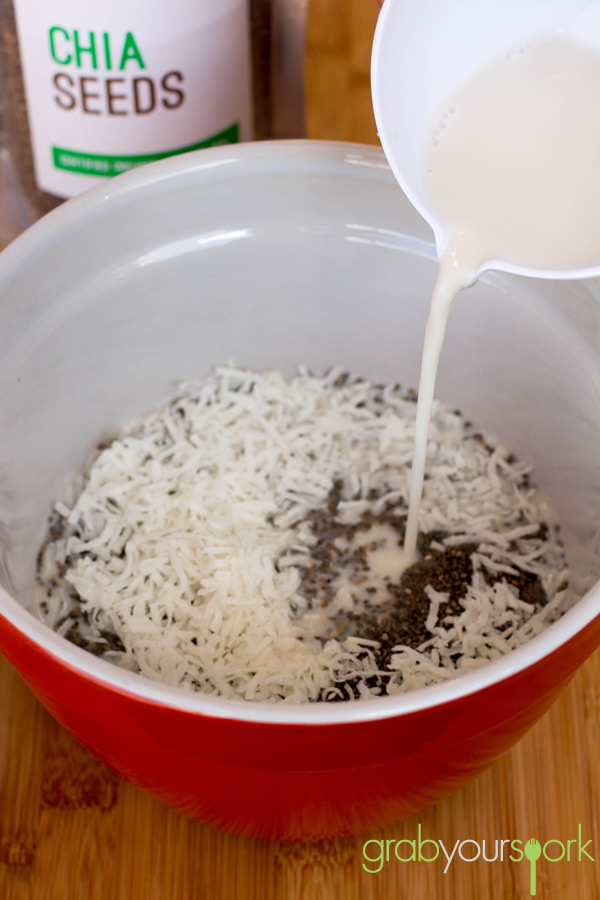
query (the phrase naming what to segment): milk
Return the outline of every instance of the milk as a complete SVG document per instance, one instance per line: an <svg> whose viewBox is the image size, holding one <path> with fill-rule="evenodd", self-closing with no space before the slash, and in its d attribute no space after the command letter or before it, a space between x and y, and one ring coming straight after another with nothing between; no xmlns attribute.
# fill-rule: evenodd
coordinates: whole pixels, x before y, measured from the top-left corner
<svg viewBox="0 0 600 900"><path fill-rule="evenodd" d="M415 561L419 508L423 487L428 433L437 368L449 312L456 294L483 268L493 268L495 259L542 269L571 269L597 265L600 260L600 54L560 33L514 49L475 72L436 111L426 135L424 150L424 184L436 215L445 226L447 238L440 252L439 270L426 329L421 372L404 557L405 566Z"/></svg>

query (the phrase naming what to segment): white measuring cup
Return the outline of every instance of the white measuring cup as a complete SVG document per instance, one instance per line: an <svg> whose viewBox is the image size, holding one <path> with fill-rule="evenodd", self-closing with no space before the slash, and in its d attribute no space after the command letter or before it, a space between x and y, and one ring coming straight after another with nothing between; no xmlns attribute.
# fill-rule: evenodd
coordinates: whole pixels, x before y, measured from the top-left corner
<svg viewBox="0 0 600 900"><path fill-rule="evenodd" d="M426 128L435 110L458 85L488 61L521 44L562 32L600 51L600 2L586 0L448 0L385 0L375 32L371 69L373 107L381 144L394 174L408 198L433 229L438 253L447 245L448 224L440 219L428 196L423 183L423 152ZM531 268L501 259L487 261L473 276L474 281L484 270L492 268L518 274L556 279L596 277L600 275L600 247L598 264L584 268L562 269Z"/></svg>

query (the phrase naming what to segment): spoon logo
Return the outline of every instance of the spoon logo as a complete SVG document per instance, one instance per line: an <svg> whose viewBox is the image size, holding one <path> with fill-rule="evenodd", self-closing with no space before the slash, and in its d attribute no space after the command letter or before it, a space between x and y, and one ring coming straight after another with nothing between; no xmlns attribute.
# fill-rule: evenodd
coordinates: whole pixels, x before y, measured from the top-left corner
<svg viewBox="0 0 600 900"><path fill-rule="evenodd" d="M407 864L420 863L439 865L444 877L455 864L494 863L521 863L524 859L529 861L529 881L531 898L537 894L537 861L544 859L544 866L548 863L596 863L591 838L584 836L582 824L578 824L576 834L566 840L551 838L541 842L534 837L527 841L511 838L476 840L472 838L458 839L452 844L439 837L435 839L424 836L421 823L417 823L416 836L399 839L367 840L363 846L363 869L367 874L376 875L387 865L395 863Z"/></svg>
<svg viewBox="0 0 600 900"><path fill-rule="evenodd" d="M540 843L537 839L529 839L525 845L524 850L525 857L530 861L530 893L532 897L536 895L536 863L542 853L542 847Z"/></svg>

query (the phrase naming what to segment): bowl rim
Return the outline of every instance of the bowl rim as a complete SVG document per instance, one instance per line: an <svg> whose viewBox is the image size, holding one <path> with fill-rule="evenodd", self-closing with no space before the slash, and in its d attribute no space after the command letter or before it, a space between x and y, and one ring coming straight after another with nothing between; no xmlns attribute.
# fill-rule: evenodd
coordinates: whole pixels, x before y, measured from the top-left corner
<svg viewBox="0 0 600 900"><path fill-rule="evenodd" d="M442 683L389 696L342 703L294 703L238 700L194 692L153 681L137 673L129 672L78 647L51 630L0 586L0 621L5 620L44 653L72 672L120 694L154 705L206 717L252 723L313 726L353 724L388 719L421 712L464 699L522 672L554 653L588 626L600 615L600 584L596 584L557 621L521 646L506 655ZM348 175L368 178L384 174L393 188L399 191L382 150L375 146L331 141L286 140L232 145L195 151L149 164L114 178L70 200L42 218L16 239L0 255L0 286L25 264L33 254L84 219L109 212L112 207L129 202L140 192L152 190L175 177L210 175L215 168L227 167L224 172L258 167L263 171L320 171Z"/></svg>

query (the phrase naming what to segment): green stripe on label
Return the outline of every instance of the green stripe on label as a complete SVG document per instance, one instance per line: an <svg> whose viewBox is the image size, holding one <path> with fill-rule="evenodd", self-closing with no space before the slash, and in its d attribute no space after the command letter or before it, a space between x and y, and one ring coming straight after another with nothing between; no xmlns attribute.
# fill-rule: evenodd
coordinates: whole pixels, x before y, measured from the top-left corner
<svg viewBox="0 0 600 900"><path fill-rule="evenodd" d="M172 156L217 145L235 143L239 142L239 123L235 123L228 128L204 140L194 144L158 153L130 156L113 156L84 153L60 147L52 147L53 164L58 169L85 175L98 176L115 176L138 166Z"/></svg>

